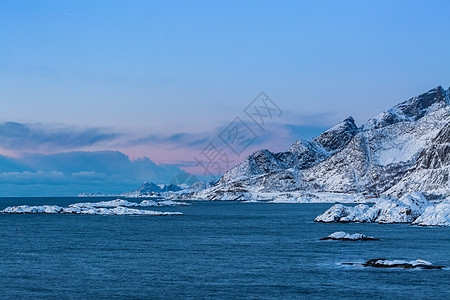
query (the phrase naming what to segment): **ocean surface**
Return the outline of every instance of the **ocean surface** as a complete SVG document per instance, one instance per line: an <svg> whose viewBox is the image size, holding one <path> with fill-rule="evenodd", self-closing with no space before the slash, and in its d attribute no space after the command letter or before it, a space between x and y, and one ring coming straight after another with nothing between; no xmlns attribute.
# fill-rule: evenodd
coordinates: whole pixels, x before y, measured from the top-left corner
<svg viewBox="0 0 450 300"><path fill-rule="evenodd" d="M315 217L329 208L332 204L271 204L228 202L193 202L193 206L146 208L152 210L184 212L184 216L103 216L81 215L12 215L0 214L0 298L139 298L162 299L300 299L304 298L345 299L379 298L388 299L450 299L450 270L410 270L376 269L338 265L343 262L362 262L374 258L401 259L409 260L424 259L438 265L450 266L450 228L425 228L406 225L352 224L320 224L312 222ZM77 202L96 202L114 198L0 198L0 209L13 205L55 204L62 206ZM354 242L319 241L318 240L336 231L357 232L375 236L382 241Z"/></svg>

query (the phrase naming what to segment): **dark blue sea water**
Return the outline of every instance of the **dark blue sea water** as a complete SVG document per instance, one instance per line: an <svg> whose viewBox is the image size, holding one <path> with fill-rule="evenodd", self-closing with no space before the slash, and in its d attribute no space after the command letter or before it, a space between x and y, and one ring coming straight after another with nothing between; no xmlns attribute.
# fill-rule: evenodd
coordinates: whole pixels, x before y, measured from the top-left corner
<svg viewBox="0 0 450 300"><path fill-rule="evenodd" d="M450 228L423 228L406 225L350 224L313 224L314 217L329 208L331 204L269 204L226 202L195 202L192 206L163 208L157 210L182 211L184 216L100 216L78 215L0 215L0 298L113 298L216 299L245 298L256 299L339 298L356 299L367 298L430 299L449 299L450 270L393 270L340 266L339 262L361 262L374 258L386 258L411 260L424 259L439 265L450 266ZM81 200L72 198L2 198L0 202L0 209L10 205L29 204L55 204L63 206ZM317 240L336 231L359 232L381 238L380 242L334 242ZM96 202L101 199L81 199Z"/></svg>

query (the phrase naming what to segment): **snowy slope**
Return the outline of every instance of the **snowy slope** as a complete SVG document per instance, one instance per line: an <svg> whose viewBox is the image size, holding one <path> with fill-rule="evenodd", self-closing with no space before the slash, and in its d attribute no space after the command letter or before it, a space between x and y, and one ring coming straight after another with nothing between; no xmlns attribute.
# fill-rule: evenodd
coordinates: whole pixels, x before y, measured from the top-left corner
<svg viewBox="0 0 450 300"><path fill-rule="evenodd" d="M402 179L393 187L388 192L391 194L400 194L404 192L417 191L423 191L436 192L442 194L450 190L450 123L448 123L430 143L423 149L414 165Z"/></svg>

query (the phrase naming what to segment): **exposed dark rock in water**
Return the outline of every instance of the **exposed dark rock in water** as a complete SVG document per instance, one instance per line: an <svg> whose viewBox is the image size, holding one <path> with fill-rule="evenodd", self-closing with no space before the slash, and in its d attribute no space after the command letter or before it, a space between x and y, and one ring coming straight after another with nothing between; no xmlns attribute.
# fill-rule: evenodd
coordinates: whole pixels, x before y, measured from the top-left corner
<svg viewBox="0 0 450 300"><path fill-rule="evenodd" d="M343 263L340 265L348 265L368 267L379 268L389 268L412 269L441 269L445 266L436 266L431 263L427 261L421 260L409 261L411 262L401 260L397 260L379 259L372 259L362 263Z"/></svg>

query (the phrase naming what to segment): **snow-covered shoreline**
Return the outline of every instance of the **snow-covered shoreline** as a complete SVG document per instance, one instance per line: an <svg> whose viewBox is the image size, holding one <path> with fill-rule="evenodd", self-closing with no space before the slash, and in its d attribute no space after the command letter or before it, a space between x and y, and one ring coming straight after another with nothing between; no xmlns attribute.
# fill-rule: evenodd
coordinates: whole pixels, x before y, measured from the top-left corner
<svg viewBox="0 0 450 300"><path fill-rule="evenodd" d="M156 207L182 205L191 205L183 202L177 202L169 200L156 202L149 200L144 200L140 203L136 203L121 199L117 199L115 200L92 203L88 202L71 204L66 207L62 207L55 205L46 205L32 206L26 205L12 206L8 207L3 210L0 210L0 214L72 214L95 215L155 215L159 216L170 215L182 215L182 212L166 212L145 210L137 209L137 207Z"/></svg>
<svg viewBox="0 0 450 300"><path fill-rule="evenodd" d="M365 204L375 203L386 198L369 197L359 193L355 193L351 194L347 193L317 192L298 191L286 192L255 192L237 193L235 192L223 193L216 197L211 197L206 190L204 194L200 191L194 192L187 190L166 195L167 199L178 200L201 201L237 201L252 202L275 203L356 203L367 203Z"/></svg>
<svg viewBox="0 0 450 300"><path fill-rule="evenodd" d="M361 204L353 207L336 204L322 214L316 217L315 222L331 223L335 222L346 223L354 222L365 223L378 223L382 224L405 223L422 226L441 226L450 227L450 198L446 198L439 203L432 203L426 199L422 193L409 193L398 199L391 198L382 200L370 207L367 205Z"/></svg>

